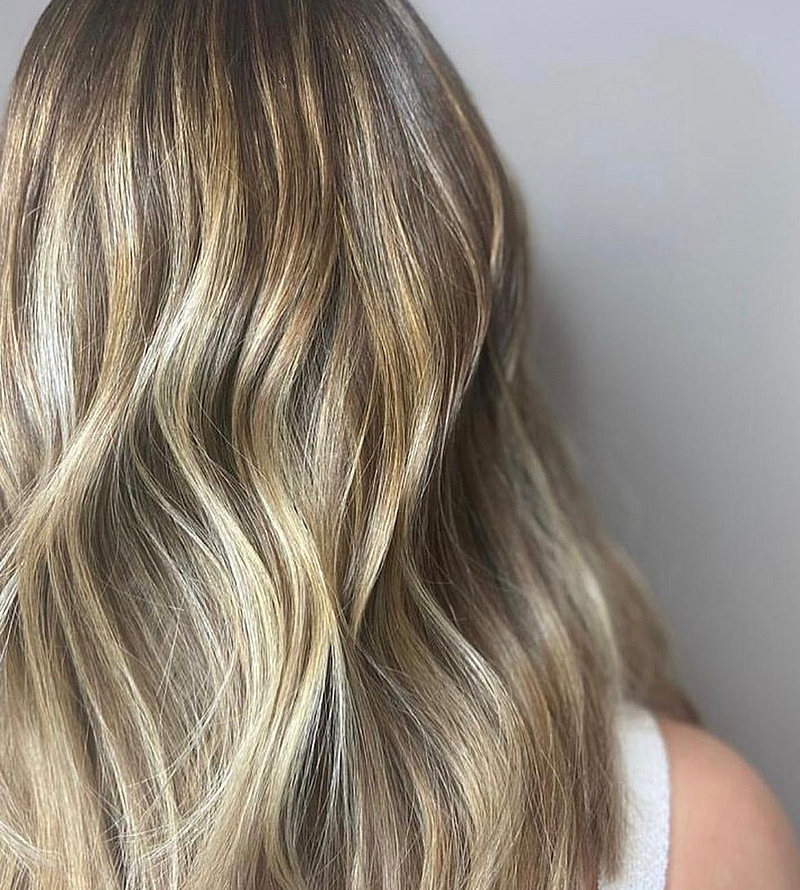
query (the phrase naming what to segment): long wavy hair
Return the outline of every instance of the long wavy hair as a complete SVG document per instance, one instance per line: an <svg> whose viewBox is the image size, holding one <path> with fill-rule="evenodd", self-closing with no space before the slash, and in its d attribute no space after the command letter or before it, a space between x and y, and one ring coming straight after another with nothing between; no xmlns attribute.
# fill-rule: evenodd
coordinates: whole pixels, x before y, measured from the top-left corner
<svg viewBox="0 0 800 890"><path fill-rule="evenodd" d="M623 826L613 717L623 698L688 715L648 590L625 554L602 533L564 442L522 362L528 273L522 215L493 143L452 66L405 0L53 0L39 20L14 79L4 121L0 204L0 890L574 890L617 868Z"/></svg>

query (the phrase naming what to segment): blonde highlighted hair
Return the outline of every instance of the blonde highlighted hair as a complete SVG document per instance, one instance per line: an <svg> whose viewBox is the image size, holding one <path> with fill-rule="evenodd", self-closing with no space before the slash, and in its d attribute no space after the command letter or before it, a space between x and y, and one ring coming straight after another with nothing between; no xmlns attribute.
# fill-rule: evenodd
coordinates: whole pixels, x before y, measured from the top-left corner
<svg viewBox="0 0 800 890"><path fill-rule="evenodd" d="M667 648L643 583L622 552L605 537L571 470L568 453L521 361L527 279L522 217L492 142L455 71L413 10L400 0L53 0L39 20L13 82L4 125L0 194L0 890L517 890L576 890L618 862L621 827L613 716L623 696L678 713L688 707L671 677Z"/></svg>

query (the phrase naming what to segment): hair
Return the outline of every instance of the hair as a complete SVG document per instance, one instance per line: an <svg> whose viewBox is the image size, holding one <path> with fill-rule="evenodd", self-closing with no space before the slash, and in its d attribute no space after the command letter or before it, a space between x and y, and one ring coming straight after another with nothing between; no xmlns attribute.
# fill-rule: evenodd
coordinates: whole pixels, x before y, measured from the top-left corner
<svg viewBox="0 0 800 890"><path fill-rule="evenodd" d="M574 457L522 362L529 274L523 213L491 139L449 60L404 0L53 0L37 23L14 79L4 120L0 201L0 890L377 890L571 890L619 867L623 820L613 716L624 698L689 715L646 584L623 551L606 536L576 476Z"/></svg>

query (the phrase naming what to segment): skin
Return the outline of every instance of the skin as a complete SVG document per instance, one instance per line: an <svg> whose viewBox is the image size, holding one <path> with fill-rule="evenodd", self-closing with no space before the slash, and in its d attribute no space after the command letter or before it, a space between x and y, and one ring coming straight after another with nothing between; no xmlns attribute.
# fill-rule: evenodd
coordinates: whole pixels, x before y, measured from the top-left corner
<svg viewBox="0 0 800 890"><path fill-rule="evenodd" d="M704 730L664 717L658 717L666 744L671 774L671 841L666 890L800 890L800 847L792 825L771 789L754 769L737 751Z"/></svg>

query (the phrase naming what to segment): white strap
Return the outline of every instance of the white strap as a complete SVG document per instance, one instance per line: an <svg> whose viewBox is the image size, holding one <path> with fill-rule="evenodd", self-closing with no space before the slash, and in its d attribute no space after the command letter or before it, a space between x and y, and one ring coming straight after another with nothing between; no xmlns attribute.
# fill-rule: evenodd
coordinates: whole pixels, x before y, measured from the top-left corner
<svg viewBox="0 0 800 890"><path fill-rule="evenodd" d="M664 890L670 837L669 827L670 813L669 768L665 744L657 722L650 712L632 703L625 703L617 723L621 757L626 824L621 867L617 876L612 880L599 880L599 890Z"/></svg>

